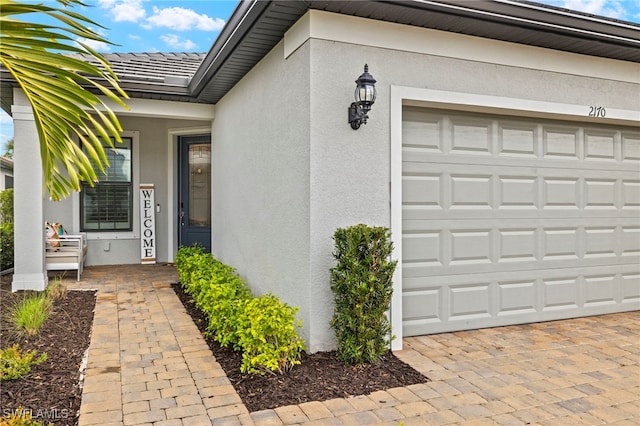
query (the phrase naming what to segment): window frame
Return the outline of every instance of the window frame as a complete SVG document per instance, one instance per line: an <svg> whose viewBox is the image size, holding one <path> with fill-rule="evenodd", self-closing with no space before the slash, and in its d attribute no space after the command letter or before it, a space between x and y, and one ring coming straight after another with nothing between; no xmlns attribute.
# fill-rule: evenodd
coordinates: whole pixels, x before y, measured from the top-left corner
<svg viewBox="0 0 640 426"><path fill-rule="evenodd" d="M118 232L129 232L133 231L133 221L134 223L133 208L134 203L133 196L134 189L133 186L134 176L133 163L134 159L133 152L133 138L130 136L123 136L122 139L128 141L129 145L128 149L130 157L129 172L128 180L110 180L102 179L93 186L85 182L81 182L81 190L79 198L80 222L80 231L83 232L109 233ZM124 223L113 220L111 221L94 221L98 224L98 228L94 228L86 227L87 223L85 219L85 199L89 192L95 188L123 188L128 189L127 211L128 219L128 227L116 227L118 223ZM112 228L101 228L101 223L111 223L115 226ZM108 145L102 144L106 152L111 149ZM112 142L115 142L114 138L111 138ZM116 145L117 148L123 149L123 148ZM98 170L97 174L101 174Z"/></svg>
<svg viewBox="0 0 640 426"><path fill-rule="evenodd" d="M107 241L122 240L134 240L140 238L140 222L139 218L140 210L140 197L138 188L140 184L140 132L129 130L121 132L121 137L131 138L132 143L132 147L131 151L132 159L131 171L132 175L132 204L133 208L132 215L132 230L102 230L98 231L94 230L81 231L86 235L87 240L103 240ZM72 211L73 217L73 229L81 230L81 207L80 192L74 191L71 198L73 207Z"/></svg>

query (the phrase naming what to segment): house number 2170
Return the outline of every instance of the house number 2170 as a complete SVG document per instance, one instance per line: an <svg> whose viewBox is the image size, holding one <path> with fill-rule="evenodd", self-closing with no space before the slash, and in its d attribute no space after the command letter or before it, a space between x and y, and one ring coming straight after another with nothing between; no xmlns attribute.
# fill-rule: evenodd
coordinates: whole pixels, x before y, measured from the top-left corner
<svg viewBox="0 0 640 426"><path fill-rule="evenodd" d="M591 117L600 117L604 118L606 115L606 110L604 107L598 106L590 106L589 108L589 112L588 116Z"/></svg>

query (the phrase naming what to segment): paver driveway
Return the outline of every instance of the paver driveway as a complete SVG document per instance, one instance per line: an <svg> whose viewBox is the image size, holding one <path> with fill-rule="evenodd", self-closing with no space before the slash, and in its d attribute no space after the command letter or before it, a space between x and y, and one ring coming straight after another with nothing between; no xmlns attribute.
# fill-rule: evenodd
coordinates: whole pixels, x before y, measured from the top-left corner
<svg viewBox="0 0 640 426"><path fill-rule="evenodd" d="M508 425L540 424L545 425L640 424L640 312L634 312L546 323L406 338L403 350L395 354L431 379L428 383L376 392L366 396L312 402L249 413L236 393L169 285L178 278L173 266L128 266L87 268L80 283L68 281L69 288L97 288L98 295L79 421L80 425L133 425L184 426L218 424L277 425L287 424L340 425L384 424L393 425L495 424Z"/></svg>

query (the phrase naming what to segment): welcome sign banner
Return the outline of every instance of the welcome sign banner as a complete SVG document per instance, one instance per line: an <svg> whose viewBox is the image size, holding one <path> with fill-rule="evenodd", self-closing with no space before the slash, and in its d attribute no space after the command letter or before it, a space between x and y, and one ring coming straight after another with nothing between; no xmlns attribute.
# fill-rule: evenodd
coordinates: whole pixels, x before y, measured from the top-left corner
<svg viewBox="0 0 640 426"><path fill-rule="evenodd" d="M156 264L155 224L154 197L155 184L140 184L140 213L141 235L141 264Z"/></svg>

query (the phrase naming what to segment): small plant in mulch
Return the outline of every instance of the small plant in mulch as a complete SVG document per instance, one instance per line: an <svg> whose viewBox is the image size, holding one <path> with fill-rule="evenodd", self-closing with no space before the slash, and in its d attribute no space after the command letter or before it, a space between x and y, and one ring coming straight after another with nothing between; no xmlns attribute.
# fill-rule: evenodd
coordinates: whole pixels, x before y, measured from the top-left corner
<svg viewBox="0 0 640 426"><path fill-rule="evenodd" d="M50 280L46 292L47 296L53 301L60 299L65 298L67 293L67 289L66 285L63 280L65 273L63 273Z"/></svg>
<svg viewBox="0 0 640 426"><path fill-rule="evenodd" d="M335 309L331 324L336 333L337 343L337 355L340 360L351 365L374 364L380 361L388 351L391 338L391 327L386 314L390 307L392 292L392 277L398 262L390 260L393 246L389 229L382 227L374 227L361 224L350 227L337 229L334 234L335 250L333 254L337 262L336 266L331 269L331 288L334 294Z"/></svg>
<svg viewBox="0 0 640 426"><path fill-rule="evenodd" d="M33 292L25 292L21 298L19 298L9 310L7 316L8 321L12 324L15 332L20 335L33 336L37 335L45 322L49 317L52 307L52 301L46 292L35 293Z"/></svg>
<svg viewBox="0 0 640 426"><path fill-rule="evenodd" d="M19 378L30 373L32 366L38 365L46 361L47 357L46 351L37 356L37 351L33 350L21 351L18 344L14 344L13 346L0 350L0 381L20 379Z"/></svg>
<svg viewBox="0 0 640 426"><path fill-rule="evenodd" d="M0 398L0 425L32 425L77 426L82 391L80 382L79 371L84 353L88 347L95 303L95 291L76 291L66 292L66 288L56 279L50 281L50 287L44 292L11 292L11 276L1 276L0 281L0 326L1 371ZM51 305L44 321L41 312L32 313L38 310L39 302L46 306ZM26 329L39 331L29 335ZM16 328L16 323L23 327L19 332ZM34 294L40 302L32 301ZM34 325L41 322L40 326Z"/></svg>

